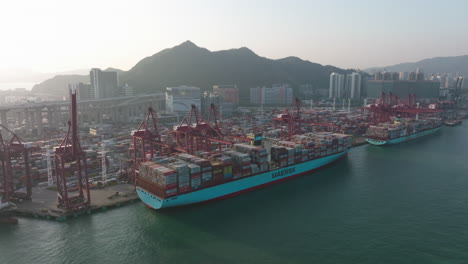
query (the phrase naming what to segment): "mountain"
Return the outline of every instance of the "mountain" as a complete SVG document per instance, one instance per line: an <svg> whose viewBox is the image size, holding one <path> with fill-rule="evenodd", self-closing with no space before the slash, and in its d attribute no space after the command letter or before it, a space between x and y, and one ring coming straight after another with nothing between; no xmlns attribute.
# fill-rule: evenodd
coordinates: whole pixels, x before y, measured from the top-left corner
<svg viewBox="0 0 468 264"><path fill-rule="evenodd" d="M55 96L66 96L68 93L68 85L71 83L75 83L82 82L89 83L89 75L58 75L41 83L33 86L32 91L36 93L49 94Z"/></svg>
<svg viewBox="0 0 468 264"><path fill-rule="evenodd" d="M458 72L460 76L464 76L468 77L468 55L462 55L464 56L442 57L438 57L426 59L417 62L403 63L385 67L375 67L364 70L370 73L386 70L386 71L407 72L413 71L417 68L420 68L423 72L428 73L456 73Z"/></svg>
<svg viewBox="0 0 468 264"><path fill-rule="evenodd" d="M52 72L46 73L38 72L26 69L0 69L0 83L9 83L16 82L20 83L24 82L26 83L33 82L31 83L37 82L41 82L53 77L57 75L76 75L85 74L88 70L81 69L77 70L66 71L60 72Z"/></svg>
<svg viewBox="0 0 468 264"><path fill-rule="evenodd" d="M325 66L295 57L291 57L275 60L262 57L245 47L212 52L204 48L199 47L189 40L177 46L163 50L151 56L144 58L128 71L119 72L119 83L127 83L135 88L136 93L152 93L165 91L166 87L182 85L193 85L206 90L217 84L237 84L243 97L248 96L250 87L263 86L269 86L276 83L289 83L295 88L302 84L311 84L315 87L327 88L329 84L329 77L332 72L349 73L350 71L331 66Z"/></svg>
<svg viewBox="0 0 468 264"><path fill-rule="evenodd" d="M142 60L127 72L121 74L120 80L136 88L140 92L163 92L166 87L186 84L208 89L216 84L237 84L240 88L240 94L244 97L248 95L250 87L267 86L277 83L288 83L295 87L302 84L308 83L318 87L328 87L330 72L347 72L332 66L324 66L294 57L289 57L277 60L270 59L259 56L249 49L245 47L234 49L212 52L204 48L200 48L190 41L186 41L178 46L164 50Z"/></svg>
<svg viewBox="0 0 468 264"><path fill-rule="evenodd" d="M89 70L85 71L80 71L88 74L84 75L73 74L71 75L58 75L52 78L42 82L33 86L32 91L36 93L49 94L54 95L64 96L68 94L68 84L73 83L77 83L81 82L86 83L90 83ZM103 71L115 71L119 74L123 73L124 71L114 68L108 68Z"/></svg>

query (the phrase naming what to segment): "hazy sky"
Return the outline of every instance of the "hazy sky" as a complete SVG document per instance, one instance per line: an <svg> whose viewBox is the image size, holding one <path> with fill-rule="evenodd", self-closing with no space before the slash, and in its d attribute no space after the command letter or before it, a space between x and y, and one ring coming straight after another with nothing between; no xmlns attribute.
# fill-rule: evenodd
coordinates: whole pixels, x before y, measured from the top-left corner
<svg viewBox="0 0 468 264"><path fill-rule="evenodd" d="M247 46L261 56L272 58L295 56L315 62L347 68L364 68L372 66L381 66L439 56L468 55L468 1L392 0L385 1L371 0L316 1L312 0L283 1L251 0L184 1L170 0L161 1L153 0L80 0L73 1L55 0L1 0L0 5L0 69L22 68L45 72L78 69L116 67L126 71L141 59L163 49L177 45L189 39L199 46L212 50L219 50Z"/></svg>

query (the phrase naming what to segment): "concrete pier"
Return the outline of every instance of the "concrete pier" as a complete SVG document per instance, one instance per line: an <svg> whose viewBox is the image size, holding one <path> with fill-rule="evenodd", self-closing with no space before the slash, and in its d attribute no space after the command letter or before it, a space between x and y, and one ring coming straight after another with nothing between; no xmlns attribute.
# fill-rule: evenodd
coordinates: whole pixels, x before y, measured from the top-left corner
<svg viewBox="0 0 468 264"><path fill-rule="evenodd" d="M126 204L140 201L134 189L134 185L128 184L120 184L112 186L108 186L102 189L91 189L91 204L90 208L77 212L67 212L62 209L58 208L57 195L56 191L50 190L46 187L33 187L32 201L24 201L16 203L17 207L18 207L14 212L17 216L30 217L41 219L54 220L62 221L85 214L89 214L106 210L113 208L122 206Z"/></svg>

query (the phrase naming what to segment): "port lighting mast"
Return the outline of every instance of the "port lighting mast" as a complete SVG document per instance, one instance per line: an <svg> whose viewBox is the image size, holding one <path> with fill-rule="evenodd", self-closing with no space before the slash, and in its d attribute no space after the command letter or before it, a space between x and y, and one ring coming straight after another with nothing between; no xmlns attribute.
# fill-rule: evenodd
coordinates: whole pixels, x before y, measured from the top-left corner
<svg viewBox="0 0 468 264"><path fill-rule="evenodd" d="M105 148L105 144L102 140L101 143L101 153L102 171L102 180L104 183L107 179L107 166L106 161Z"/></svg>
<svg viewBox="0 0 468 264"><path fill-rule="evenodd" d="M48 181L48 185L49 187L54 185L54 181L52 171L51 155L50 151L50 147L48 144L46 147L47 165Z"/></svg>

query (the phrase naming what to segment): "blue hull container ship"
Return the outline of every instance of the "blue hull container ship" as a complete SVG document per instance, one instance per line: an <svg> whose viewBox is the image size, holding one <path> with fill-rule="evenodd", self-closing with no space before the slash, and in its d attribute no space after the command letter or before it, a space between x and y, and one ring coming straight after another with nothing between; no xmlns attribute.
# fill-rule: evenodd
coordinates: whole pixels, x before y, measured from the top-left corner
<svg viewBox="0 0 468 264"><path fill-rule="evenodd" d="M388 145L397 144L415 139L436 133L440 130L443 124L441 120L436 118L430 118L432 119L416 120L405 120L401 122L389 123L383 123L376 126L371 126L369 127L365 136L368 143L379 146L384 145Z"/></svg>
<svg viewBox="0 0 468 264"><path fill-rule="evenodd" d="M136 190L139 197L148 207L155 209L182 206L220 199L229 197L306 174L332 163L346 155L352 144L352 138L347 135L323 132L294 136L292 141L278 141L270 142L267 147L244 144L235 144L229 149L212 153L201 153L197 155L182 153L167 157L156 157L151 161L142 162L139 164L136 182Z"/></svg>

